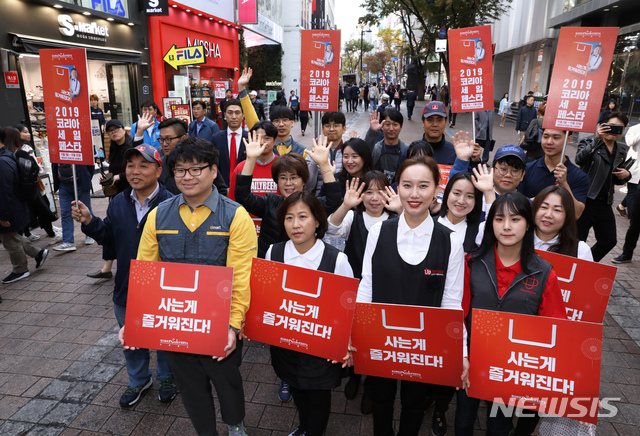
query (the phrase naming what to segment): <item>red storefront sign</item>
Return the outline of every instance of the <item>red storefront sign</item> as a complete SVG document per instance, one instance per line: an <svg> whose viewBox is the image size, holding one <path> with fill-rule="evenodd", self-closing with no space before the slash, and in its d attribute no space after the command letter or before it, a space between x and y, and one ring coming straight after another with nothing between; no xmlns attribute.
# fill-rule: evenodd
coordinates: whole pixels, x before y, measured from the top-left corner
<svg viewBox="0 0 640 436"><path fill-rule="evenodd" d="M543 124L543 128L588 132L593 133L596 126L619 31L618 27L596 27L592 28L572 27L562 27L560 32L546 110Z"/></svg>
<svg viewBox="0 0 640 436"><path fill-rule="evenodd" d="M238 16L240 24L257 24L258 20L257 1L255 0L238 0Z"/></svg>
<svg viewBox="0 0 640 436"><path fill-rule="evenodd" d="M553 265L558 277L567 313L567 317L571 320L598 323L602 324L618 268L609 265L583 260L572 257L546 251L536 250L539 255Z"/></svg>
<svg viewBox="0 0 640 436"><path fill-rule="evenodd" d="M358 280L333 274L283 264L254 257L252 266L251 285L251 306L246 316L245 334L250 339L324 358L341 361L346 354L353 316L358 285Z"/></svg>
<svg viewBox="0 0 640 436"><path fill-rule="evenodd" d="M475 27L449 30L448 35L450 62L452 109L453 113L475 111L494 110L493 75L491 25Z"/></svg>
<svg viewBox="0 0 640 436"><path fill-rule="evenodd" d="M468 395L472 397L592 423L597 423L603 329L602 324L589 323L543 317L473 309L472 314L469 384Z"/></svg>
<svg viewBox="0 0 640 436"><path fill-rule="evenodd" d="M461 376L463 368L463 311L439 308L373 303L357 303L351 335L352 345L357 351L353 353L355 373L360 374L461 387Z"/></svg>
<svg viewBox="0 0 640 436"><path fill-rule="evenodd" d="M88 74L85 49L43 49L39 51L43 89L50 162L55 163L93 165L94 161L88 88Z"/></svg>
<svg viewBox="0 0 640 436"><path fill-rule="evenodd" d="M189 124L191 121L191 107L187 104L172 104L171 107L172 116L178 118L182 119Z"/></svg>
<svg viewBox="0 0 640 436"><path fill-rule="evenodd" d="M227 345L232 291L233 268L214 266L132 260L129 279L129 287L125 325L125 344L136 347L217 356L225 356L224 349Z"/></svg>
<svg viewBox="0 0 640 436"><path fill-rule="evenodd" d="M15 88L19 88L20 87L19 83L19 79L18 75L16 71L9 71L11 72L6 72L4 73L5 83L7 89Z"/></svg>
<svg viewBox="0 0 640 436"><path fill-rule="evenodd" d="M338 98L340 75L340 49L341 35L340 30L301 30L301 37L301 87L300 102L301 110L324 111L338 111Z"/></svg>

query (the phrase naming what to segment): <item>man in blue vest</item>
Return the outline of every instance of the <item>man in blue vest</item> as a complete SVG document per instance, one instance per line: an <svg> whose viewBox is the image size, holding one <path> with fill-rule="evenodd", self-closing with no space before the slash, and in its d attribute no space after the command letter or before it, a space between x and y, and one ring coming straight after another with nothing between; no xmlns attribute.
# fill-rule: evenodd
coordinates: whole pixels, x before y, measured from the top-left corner
<svg viewBox="0 0 640 436"><path fill-rule="evenodd" d="M166 201L150 212L140 241L137 260L172 262L233 267L232 298L226 355L216 357L168 351L167 356L177 385L182 395L183 403L198 435L216 435L216 417L214 401L210 386L213 381L220 404L222 420L228 425L230 436L246 435L243 421L245 414L244 395L239 367L242 354L242 342L236 339L250 302L250 279L252 258L257 254L257 239L254 224L246 210L237 203L219 194L213 183L217 173L218 161L218 151L202 139L190 137L179 143L169 154L168 164L173 170L176 183L181 194ZM120 340L124 344L124 326L120 331Z"/></svg>

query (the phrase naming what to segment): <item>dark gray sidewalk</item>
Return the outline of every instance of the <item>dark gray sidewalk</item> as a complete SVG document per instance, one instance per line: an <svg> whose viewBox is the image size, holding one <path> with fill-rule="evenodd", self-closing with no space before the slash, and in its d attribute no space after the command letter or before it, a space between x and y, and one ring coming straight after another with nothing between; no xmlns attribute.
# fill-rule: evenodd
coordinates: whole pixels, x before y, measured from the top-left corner
<svg viewBox="0 0 640 436"><path fill-rule="evenodd" d="M127 385L127 376L121 349L117 343L111 296L114 281L88 279L85 274L97 270L102 264L100 246L94 245L84 246L84 237L76 226L77 251L63 254L52 251L43 269L35 272L34 261L30 263L32 276L10 285L0 285L3 302L0 306L0 435L195 435L179 397L169 404L161 404L157 399L157 383L134 408L124 410L119 407L118 400ZM640 301L640 267L632 262L619 268L617 281L605 321L601 383L601 397L619 397L617 416L601 420L597 435L640 435ZM246 423L252 436L286 436L297 426L297 418L294 404L281 404L276 395L278 384L270 364L268 347L256 342L245 344L242 370L246 401ZM341 387L332 395L332 410L327 435L347 436L372 435L372 417L360 415L360 395L350 402L345 399ZM405 121L401 137L406 143L420 138L423 133L418 115L411 121ZM512 122L502 130L496 121L495 137L498 146L515 142L517 138ZM348 115L348 126L365 135L369 118L360 112ZM107 199L92 199L96 215L105 216ZM0 248L0 266L3 274L8 274L10 268L7 253ZM471 127L470 115L459 115L456 128L466 129ZM429 435L432 409L428 409L420 435ZM621 242L629 221L618 217L618 235ZM311 126L306 137L301 137L297 123L293 134L306 145L311 143ZM455 404L451 405L447 417L451 436ZM604 261L619 254L622 242ZM35 242L45 247L44 232L38 230L43 240ZM484 434L484 424L482 419L477 434ZM218 430L224 436L227 429L219 423ZM417 115L421 112L424 102L418 102ZM616 193L617 202L623 195ZM573 146L569 155L576 153Z"/></svg>

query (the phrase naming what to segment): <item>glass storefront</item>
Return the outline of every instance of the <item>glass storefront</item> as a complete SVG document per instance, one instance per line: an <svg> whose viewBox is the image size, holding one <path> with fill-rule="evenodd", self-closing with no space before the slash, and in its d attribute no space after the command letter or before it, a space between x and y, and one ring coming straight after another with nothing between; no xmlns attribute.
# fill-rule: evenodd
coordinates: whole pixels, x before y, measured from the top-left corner
<svg viewBox="0 0 640 436"><path fill-rule="evenodd" d="M635 119L640 119L640 32L636 32L630 34L620 35L617 42L616 51L613 57L612 64L604 98L603 108L610 99L615 99L620 105L621 111L626 114Z"/></svg>

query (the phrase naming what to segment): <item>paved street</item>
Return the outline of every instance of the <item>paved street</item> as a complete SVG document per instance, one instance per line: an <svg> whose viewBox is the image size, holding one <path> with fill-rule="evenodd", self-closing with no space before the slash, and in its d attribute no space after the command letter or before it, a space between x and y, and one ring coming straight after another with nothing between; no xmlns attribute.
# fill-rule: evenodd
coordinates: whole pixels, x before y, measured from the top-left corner
<svg viewBox="0 0 640 436"><path fill-rule="evenodd" d="M78 251L69 253L51 252L43 269L36 272L34 262L30 261L31 277L9 285L0 285L3 301L0 305L0 435L190 435L194 433L179 396L170 404L161 404L157 399L157 382L136 407L121 410L117 402L128 382L122 351L117 342L117 331L112 305L113 280L93 280L85 275L102 267L101 246L85 244L78 224L75 233ZM601 420L597 432L599 436L640 434L640 298L639 262L621 266L605 320L601 380L601 397L619 397L617 416ZM251 341L245 348L242 367L247 411L245 422L252 436L286 436L298 425L294 404L281 404L276 396L277 382L269 361L268 346ZM346 401L341 387L333 392L332 411L327 435L372 435L372 417L360 415L360 395L353 401ZM418 102L413 120L405 122L401 138L408 143L422 136L420 115L424 102ZM496 117L494 136L497 146L517 142L513 121L502 129ZM359 112L348 116L347 126L364 136L369 117ZM602 261L607 263L620 253L628 221L616 215L619 245ZM92 199L94 213L102 217L106 214L107 199ZM307 129L307 136L301 137L297 122L293 132L296 139L307 145L311 144L313 125ZM5 251L0 249L0 273L10 273L9 259ZM457 128L471 129L471 117L467 114L458 116ZM431 407L420 435L430 435ZM452 405L447 416L451 435L455 405ZM46 240L43 230L37 230L42 239L36 243L44 248ZM226 435L225 425L218 425L219 434ZM484 434L484 423L482 419L477 434ZM575 144L569 147L569 156L575 155ZM616 205L624 195L616 192Z"/></svg>

